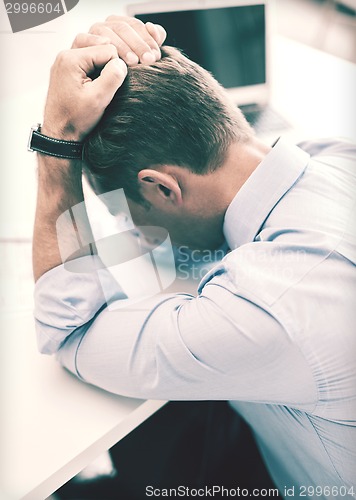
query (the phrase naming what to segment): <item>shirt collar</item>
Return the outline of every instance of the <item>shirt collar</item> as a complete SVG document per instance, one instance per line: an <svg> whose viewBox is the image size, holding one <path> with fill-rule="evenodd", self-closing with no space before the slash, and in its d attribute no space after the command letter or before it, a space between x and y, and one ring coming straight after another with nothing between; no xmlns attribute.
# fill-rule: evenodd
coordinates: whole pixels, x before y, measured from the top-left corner
<svg viewBox="0 0 356 500"><path fill-rule="evenodd" d="M230 249L234 249L244 244L254 240L264 222L274 207L286 193L296 182L303 173L310 159L310 155L294 145L280 139L240 189L226 211L223 229L225 237Z"/></svg>

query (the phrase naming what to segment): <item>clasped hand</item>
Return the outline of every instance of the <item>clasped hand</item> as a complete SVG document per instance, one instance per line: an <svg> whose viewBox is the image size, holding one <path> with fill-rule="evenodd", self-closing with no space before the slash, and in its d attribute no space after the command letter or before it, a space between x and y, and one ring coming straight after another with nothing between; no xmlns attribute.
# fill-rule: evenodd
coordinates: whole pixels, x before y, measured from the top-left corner
<svg viewBox="0 0 356 500"><path fill-rule="evenodd" d="M82 141L89 132L96 126L116 92L124 81L127 74L127 66L138 64L151 64L160 59L161 55L160 48L166 37L166 33L163 27L149 23L145 24L138 20L133 18L119 16L109 16L104 23L97 23L92 26L88 33L77 35L71 49L60 52L51 69L51 74L45 110L42 132L46 135L60 139ZM92 78L92 74L100 72L98 78Z"/></svg>

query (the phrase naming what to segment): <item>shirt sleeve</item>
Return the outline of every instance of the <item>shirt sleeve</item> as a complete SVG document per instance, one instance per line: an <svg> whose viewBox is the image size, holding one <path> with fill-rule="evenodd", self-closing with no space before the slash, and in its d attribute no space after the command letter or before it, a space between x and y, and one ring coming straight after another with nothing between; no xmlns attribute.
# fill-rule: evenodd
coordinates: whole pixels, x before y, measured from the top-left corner
<svg viewBox="0 0 356 500"><path fill-rule="evenodd" d="M46 273L36 284L36 323L39 349L46 354L56 353L59 362L84 381L114 393L139 398L181 400L243 400L293 405L302 408L311 408L315 403L315 392L310 370L300 352L287 335L283 326L268 310L230 291L226 285L229 279L223 264L217 273L212 273L197 297L181 294L158 295L128 308L108 308L94 273L74 274L60 266ZM125 296L108 273L107 287L112 287L113 300L120 300Z"/></svg>

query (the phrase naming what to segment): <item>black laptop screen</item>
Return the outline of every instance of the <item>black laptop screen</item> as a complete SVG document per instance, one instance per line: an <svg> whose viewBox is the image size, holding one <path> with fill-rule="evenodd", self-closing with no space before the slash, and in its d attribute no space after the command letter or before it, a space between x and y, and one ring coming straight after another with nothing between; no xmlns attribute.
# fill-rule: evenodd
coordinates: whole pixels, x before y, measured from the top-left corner
<svg viewBox="0 0 356 500"><path fill-rule="evenodd" d="M150 21L162 25L167 31L168 35L165 43L180 48L191 59L210 71L223 86L227 88L263 84L266 80L266 60L265 5L259 5L244 6L182 11L135 15L144 22Z"/></svg>

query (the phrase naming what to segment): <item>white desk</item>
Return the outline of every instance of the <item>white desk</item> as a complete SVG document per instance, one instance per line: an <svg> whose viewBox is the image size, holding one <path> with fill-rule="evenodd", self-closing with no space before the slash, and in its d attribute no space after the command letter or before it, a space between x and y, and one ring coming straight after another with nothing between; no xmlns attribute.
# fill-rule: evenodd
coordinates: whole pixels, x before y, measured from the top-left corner
<svg viewBox="0 0 356 500"><path fill-rule="evenodd" d="M2 384L1 407L1 485L0 496L1 500L39 500L44 499L84 468L103 452L111 447L166 403L159 401L144 401L116 396L84 384L60 367L53 358L42 356L37 352L32 314L27 312L12 312L3 314L1 325L2 342L1 351L1 376Z"/></svg>

